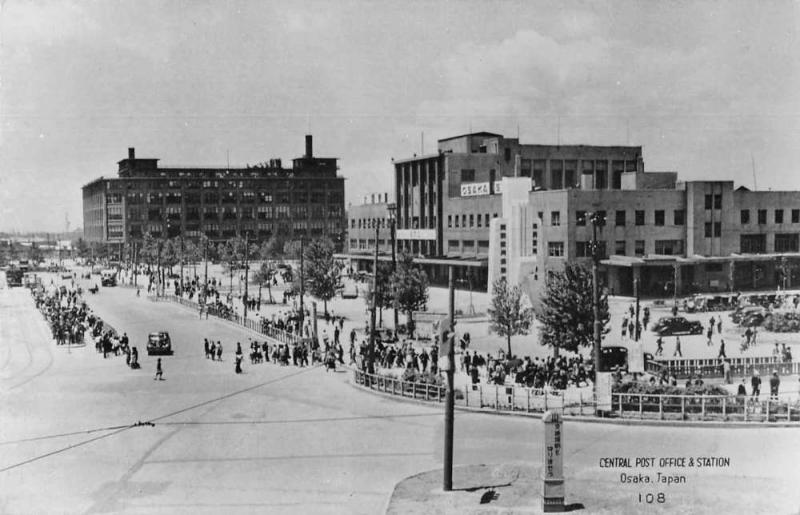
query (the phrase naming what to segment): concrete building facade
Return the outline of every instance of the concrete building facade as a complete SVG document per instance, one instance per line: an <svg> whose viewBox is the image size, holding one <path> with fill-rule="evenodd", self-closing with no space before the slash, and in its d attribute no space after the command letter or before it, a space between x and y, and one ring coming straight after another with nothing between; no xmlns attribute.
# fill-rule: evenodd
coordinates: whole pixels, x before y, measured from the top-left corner
<svg viewBox="0 0 800 515"><path fill-rule="evenodd" d="M134 148L129 149L128 158L119 161L118 176L113 178L101 177L83 186L84 238L89 242L119 243L141 239L146 233L155 238L181 236L198 239L203 234L213 240L223 240L247 233L255 241L262 241L276 236L289 240L304 237L330 237L341 250L346 230L344 203L344 178L338 175L337 158L313 157L312 136L306 138L306 154L293 160L291 168L283 168L280 159L246 168L160 168L157 159L136 158Z"/></svg>

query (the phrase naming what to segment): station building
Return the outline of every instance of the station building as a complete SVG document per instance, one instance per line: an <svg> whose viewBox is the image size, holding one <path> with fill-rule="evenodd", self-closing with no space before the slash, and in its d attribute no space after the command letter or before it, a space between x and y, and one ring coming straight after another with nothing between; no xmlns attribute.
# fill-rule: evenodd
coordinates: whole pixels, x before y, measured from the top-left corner
<svg viewBox="0 0 800 515"><path fill-rule="evenodd" d="M592 226L587 215L595 212L606 221L596 232L601 251L600 278L610 294L657 296L795 286L800 282L800 192L751 191L743 187L735 188L732 181L679 181L677 172L645 172L641 146L527 145L494 133L481 132L439 140L438 153L394 161L395 205L371 206L371 217L396 223L397 250L411 253L428 273L434 284L446 284L448 266L454 266L458 286L487 291L494 280L503 276L513 284L521 284L533 301L542 293L548 272L561 269L567 261L591 263ZM371 270L372 255L367 239L350 236L349 256L357 269ZM351 209L348 231L353 235L354 216L360 208ZM389 228L378 233L389 238Z"/></svg>
<svg viewBox="0 0 800 515"><path fill-rule="evenodd" d="M304 237L328 237L342 249L346 228L344 201L344 178L338 175L338 158L313 157L312 136L306 135L306 154L292 160L292 168L283 168L280 159L244 168L159 168L158 159L136 157L134 148L128 148L128 157L118 162L117 177L107 178L101 177L83 186L84 239L91 242L119 243L141 239L146 233L155 238L181 236L198 239L203 233L212 240L218 241L247 234L255 243L276 236L289 240Z"/></svg>

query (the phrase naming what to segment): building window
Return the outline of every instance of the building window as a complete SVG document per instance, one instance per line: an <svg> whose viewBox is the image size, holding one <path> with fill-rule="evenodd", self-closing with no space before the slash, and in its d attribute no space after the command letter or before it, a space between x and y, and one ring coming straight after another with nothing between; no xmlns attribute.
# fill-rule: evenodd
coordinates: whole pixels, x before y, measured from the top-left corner
<svg viewBox="0 0 800 515"><path fill-rule="evenodd" d="M545 172L546 160L533 160L533 180L534 186L539 187L544 187L544 178Z"/></svg>
<svg viewBox="0 0 800 515"><path fill-rule="evenodd" d="M504 156L506 161L510 161L511 157L511 149L508 147L507 146L504 150Z"/></svg>
<svg viewBox="0 0 800 515"><path fill-rule="evenodd" d="M775 234L775 252L796 252L800 251L800 235L795 233L791 234Z"/></svg>
<svg viewBox="0 0 800 515"><path fill-rule="evenodd" d="M564 243L560 241L553 241L548 243L548 255L551 257L564 257Z"/></svg>
<svg viewBox="0 0 800 515"><path fill-rule="evenodd" d="M608 176L607 172L608 166L608 161L596 161L595 164L596 168L595 181L595 189L606 189L608 182Z"/></svg>
<svg viewBox="0 0 800 515"><path fill-rule="evenodd" d="M765 209L759 209L758 212L758 224L761 225L765 225L767 222L767 210Z"/></svg>
<svg viewBox="0 0 800 515"><path fill-rule="evenodd" d="M472 228L474 227L474 216L473 214L469 214L469 227Z"/></svg>
<svg viewBox="0 0 800 515"><path fill-rule="evenodd" d="M774 219L776 224L782 224L784 220L784 213L783 209L776 209L774 213Z"/></svg>
<svg viewBox="0 0 800 515"><path fill-rule="evenodd" d="M714 222L714 237L721 237L721 222Z"/></svg>
<svg viewBox="0 0 800 515"><path fill-rule="evenodd" d="M453 226L453 224L452 215L448 215L448 228L452 228Z"/></svg>
<svg viewBox="0 0 800 515"><path fill-rule="evenodd" d="M455 228L459 228L459 219L460 219L459 215L455 215L454 218L455 224Z"/></svg>
<svg viewBox="0 0 800 515"><path fill-rule="evenodd" d="M681 209L682 210L674 210L674 225L679 226L683 226L685 223L685 211Z"/></svg>
<svg viewBox="0 0 800 515"><path fill-rule="evenodd" d="M712 227L713 227L711 222L706 222L705 225L705 229L704 234L706 238L708 238L712 237Z"/></svg>
<svg viewBox="0 0 800 515"><path fill-rule="evenodd" d="M665 211L663 210L655 210L654 220L654 224L657 226L664 226L665 224Z"/></svg>
<svg viewBox="0 0 800 515"><path fill-rule="evenodd" d="M639 256L640 257L645 255L645 240L635 240L635 245L634 252L635 256Z"/></svg>
<svg viewBox="0 0 800 515"><path fill-rule="evenodd" d="M563 189L563 162L560 160L550 160L551 174L551 189Z"/></svg>
<svg viewBox="0 0 800 515"><path fill-rule="evenodd" d="M714 262L716 263L706 263L704 266L705 271L708 272L723 272L723 264L718 262Z"/></svg>
<svg viewBox="0 0 800 515"><path fill-rule="evenodd" d="M626 253L626 242L623 240L619 240L615 242L615 255L625 255Z"/></svg>
<svg viewBox="0 0 800 515"><path fill-rule="evenodd" d="M473 169L462 169L461 172L461 182L474 182L475 180L475 170Z"/></svg>
<svg viewBox="0 0 800 515"><path fill-rule="evenodd" d="M523 177L531 177L532 171L532 163L531 159L521 159L520 175Z"/></svg>
<svg viewBox="0 0 800 515"><path fill-rule="evenodd" d="M615 216L615 225L618 226L625 226L626 224L626 211L624 210L617 210Z"/></svg>
<svg viewBox="0 0 800 515"><path fill-rule="evenodd" d="M740 211L740 222L743 226L750 223L750 212L748 209L744 209Z"/></svg>
<svg viewBox="0 0 800 515"><path fill-rule="evenodd" d="M466 214L462 214L461 217L461 224L462 228L466 228L467 226L467 218Z"/></svg>
<svg viewBox="0 0 800 515"><path fill-rule="evenodd" d="M791 212L791 223L800 223L800 209L792 209Z"/></svg>
<svg viewBox="0 0 800 515"><path fill-rule="evenodd" d="M489 227L489 214L487 213L485 213L484 217L485 227Z"/></svg>
<svg viewBox="0 0 800 515"><path fill-rule="evenodd" d="M643 210L636 210L635 213L635 225L637 226L641 226L645 225L645 211Z"/></svg>
<svg viewBox="0 0 800 515"><path fill-rule="evenodd" d="M706 193L704 201L705 200L704 206L706 210L711 210L713 205L713 195L709 194L707 194Z"/></svg>
<svg viewBox="0 0 800 515"><path fill-rule="evenodd" d="M459 252L459 240L448 240L448 252Z"/></svg>
<svg viewBox="0 0 800 515"><path fill-rule="evenodd" d="M478 253L484 255L488 254L489 250L489 241L487 240L478 240Z"/></svg>
<svg viewBox="0 0 800 515"><path fill-rule="evenodd" d="M743 253L758 254L766 252L766 235L762 234L742 234L740 237L740 252Z"/></svg>
<svg viewBox="0 0 800 515"><path fill-rule="evenodd" d="M718 210L722 209L722 194L715 194L714 197L714 209Z"/></svg>
<svg viewBox="0 0 800 515"><path fill-rule="evenodd" d="M480 228L481 226L482 228L482 218L481 214L477 214L476 217L476 226Z"/></svg>
<svg viewBox="0 0 800 515"><path fill-rule="evenodd" d="M551 214L551 225L554 226L560 226L560 211L552 211Z"/></svg>
<svg viewBox="0 0 800 515"><path fill-rule="evenodd" d="M581 226L585 226L586 224L586 211L580 210L582 211L576 211L576 225Z"/></svg>
<svg viewBox="0 0 800 515"><path fill-rule="evenodd" d="M683 240L655 240L655 254L660 255L683 255Z"/></svg>
<svg viewBox="0 0 800 515"><path fill-rule="evenodd" d="M576 257L580 258L591 257L591 246L590 242L586 241L576 241Z"/></svg>

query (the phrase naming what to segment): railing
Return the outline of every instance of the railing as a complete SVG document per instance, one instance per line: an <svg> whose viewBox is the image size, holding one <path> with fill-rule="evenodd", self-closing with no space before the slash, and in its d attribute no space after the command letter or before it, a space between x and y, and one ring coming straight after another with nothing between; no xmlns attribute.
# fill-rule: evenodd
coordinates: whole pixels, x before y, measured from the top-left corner
<svg viewBox="0 0 800 515"><path fill-rule="evenodd" d="M313 338L303 338L294 333L288 332L278 328L264 324L262 320L250 318L246 319L242 316L232 314L228 316L223 316L217 313L218 312L212 307L203 309L208 309L208 314L215 317L232 322L265 336L282 343L309 344L313 342ZM200 312L200 304L194 301L173 295L163 295L161 296L151 296L150 299L154 301L164 301L175 302L199 312Z"/></svg>
<svg viewBox="0 0 800 515"><path fill-rule="evenodd" d="M764 356L760 357L734 357L727 359L731 366L731 376L747 376L752 374L754 370L758 370L761 375L771 374L773 370L777 370L781 376L800 373L800 362L785 362L776 356ZM679 379L694 376L700 373L705 376L723 377L723 360L718 358L710 359L681 359L656 360L655 362Z"/></svg>
<svg viewBox="0 0 800 515"><path fill-rule="evenodd" d="M645 420L765 422L800 422L800 399L796 393L779 394L775 399L763 393L759 398L716 395L663 395L628 393L612 393L611 410L605 413L606 418L636 419ZM567 390L536 389L513 385L469 384L463 389L455 389L455 405L504 412L542 413L548 410L557 410L566 415L595 416L594 395L590 387ZM446 386L404 381L396 378L354 370L354 379L357 384L391 395L435 402L444 402Z"/></svg>

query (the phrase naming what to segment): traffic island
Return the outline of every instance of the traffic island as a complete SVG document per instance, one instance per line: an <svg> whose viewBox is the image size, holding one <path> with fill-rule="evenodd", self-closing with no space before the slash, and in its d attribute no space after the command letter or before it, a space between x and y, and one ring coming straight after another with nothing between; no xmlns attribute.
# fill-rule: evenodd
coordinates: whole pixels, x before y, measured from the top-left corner
<svg viewBox="0 0 800 515"><path fill-rule="evenodd" d="M419 515L456 513L460 514L495 513L512 514L521 513L540 513L542 509L542 486L541 467L521 464L492 464L455 466L453 470L453 491L447 492L442 491L442 470L433 470L412 476L397 484L389 502L385 513L395 515ZM568 495L565 511L581 510L584 505L576 503L570 504ZM602 490L588 496L596 496L599 504L602 495Z"/></svg>

